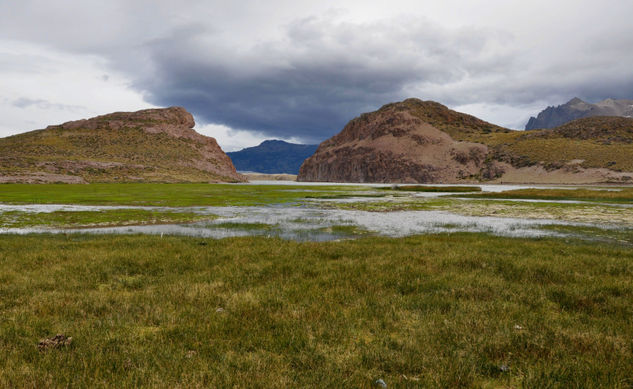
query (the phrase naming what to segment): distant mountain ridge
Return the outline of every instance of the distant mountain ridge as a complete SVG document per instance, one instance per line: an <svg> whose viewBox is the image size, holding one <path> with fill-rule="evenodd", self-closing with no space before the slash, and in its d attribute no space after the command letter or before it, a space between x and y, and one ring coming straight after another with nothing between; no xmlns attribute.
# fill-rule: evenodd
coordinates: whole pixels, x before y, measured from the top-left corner
<svg viewBox="0 0 633 389"><path fill-rule="evenodd" d="M546 129L557 127L577 119L598 116L610 116L633 117L633 100L624 100L606 99L594 104L588 103L576 97L565 104L557 106L551 106L542 111L535 117L531 117L526 125L525 130Z"/></svg>
<svg viewBox="0 0 633 389"><path fill-rule="evenodd" d="M294 144L279 140L266 140L257 146L246 148L240 151L227 153L238 171L263 173L272 174L297 174L302 163L317 150L318 145L314 145Z"/></svg>

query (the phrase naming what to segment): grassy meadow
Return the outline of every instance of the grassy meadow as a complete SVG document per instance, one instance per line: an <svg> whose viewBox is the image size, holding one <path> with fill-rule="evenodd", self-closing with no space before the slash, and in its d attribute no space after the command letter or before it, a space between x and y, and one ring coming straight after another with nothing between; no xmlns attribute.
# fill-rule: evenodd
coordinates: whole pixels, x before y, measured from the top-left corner
<svg viewBox="0 0 633 389"><path fill-rule="evenodd" d="M189 206L246 206L290 203L305 199L307 195L313 198L347 195L369 191L369 187L332 185L325 186L279 185L184 184L137 183L122 184L102 183L100 184L44 184L40 185L18 184L8 184L0 185L0 203L19 204L52 204L166 206L176 207Z"/></svg>
<svg viewBox="0 0 633 389"><path fill-rule="evenodd" d="M629 388L633 383L633 252L630 248L557 239L514 239L463 233L393 239L373 238L324 243L302 243L262 238L205 239L182 237L61 235L0 236L0 387L11 387L372 387L376 379L383 379L389 387L417 387L546 388L550 387ZM38 351L38 341L60 333L74 338L69 346Z"/></svg>
<svg viewBox="0 0 633 389"><path fill-rule="evenodd" d="M263 237L212 239L179 236L62 234L0 234L0 388L86 387L156 387L160 388L249 387L273 388L302 387L371 388L381 378L389 387L462 388L632 388L633 378L633 209L602 204L520 203L509 200L526 198L624 203L633 201L631 189L614 191L539 189L467 195L468 187L452 187L456 197L415 197L416 187L401 189L345 186L161 184L16 185L0 185L0 204L150 205L167 207L248 205L329 207L380 212L403 210L439 210L474 216L523 217L614 223L622 228L606 229L596 225L550 225L542 228L569 235L564 238L507 238L475 233L456 233L383 239L352 225L323 227L355 239L326 242L299 242ZM0 211L0 228L40 226L63 228L193 222L216 217L178 208L84 210L34 213L12 210ZM219 220L218 227L266 231L275 227L264 223L245 224ZM66 346L41 348L38 344L59 334L73 338ZM480 200L458 198L476 195Z"/></svg>

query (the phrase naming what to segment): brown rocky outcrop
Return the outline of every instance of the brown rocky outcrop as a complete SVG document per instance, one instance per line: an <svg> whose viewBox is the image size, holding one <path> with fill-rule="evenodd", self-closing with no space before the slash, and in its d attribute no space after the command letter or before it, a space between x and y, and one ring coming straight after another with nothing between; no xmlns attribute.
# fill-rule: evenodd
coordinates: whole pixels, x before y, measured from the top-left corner
<svg viewBox="0 0 633 389"><path fill-rule="evenodd" d="M551 130L514 131L497 126L469 115L453 111L436 102L408 99L401 102L386 105L374 112L364 114L350 121L340 133L320 144L315 154L304 161L299 173L297 181L404 183L472 183L479 182L502 183L633 183L633 157L630 147L633 142L633 118L597 117L580 119Z"/></svg>
<svg viewBox="0 0 633 389"><path fill-rule="evenodd" d="M119 112L47 127L43 129L0 139L0 182L216 182L238 182L246 179L237 173L230 159L221 149L214 138L202 135L193 130L195 123L192 115L180 106L162 109L149 109L136 112Z"/></svg>
<svg viewBox="0 0 633 389"><path fill-rule="evenodd" d="M376 112L364 114L353 120L337 135L323 142L314 155L307 159L301 167L298 181L431 183L442 182L473 181L482 175L497 175L503 173L503 168L486 159L490 149L484 144L465 141L456 141L446 132L437 128L442 124L453 124L456 129L482 128L498 130L502 129L468 115L458 114L437 103L410 99L400 103L386 105Z"/></svg>

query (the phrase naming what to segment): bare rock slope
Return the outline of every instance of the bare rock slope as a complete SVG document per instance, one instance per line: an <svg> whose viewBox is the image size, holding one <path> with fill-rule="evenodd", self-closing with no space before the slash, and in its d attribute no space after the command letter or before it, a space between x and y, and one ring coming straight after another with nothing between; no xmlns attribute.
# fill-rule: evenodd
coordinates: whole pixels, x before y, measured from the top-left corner
<svg viewBox="0 0 633 389"><path fill-rule="evenodd" d="M383 106L380 110L355 118L338 134L322 143L315 154L303 163L297 180L304 181L378 182L453 182L474 178L479 175L493 175L498 167L485 161L490 149L484 144L466 141L456 141L446 132L439 128L446 124L452 125L457 129L480 129L484 131L508 131L468 115L459 114L437 103L410 99L403 102Z"/></svg>
<svg viewBox="0 0 633 389"><path fill-rule="evenodd" d="M480 182L547 183L631 182L633 177L633 156L629 150L633 136L627 130L633 126L633 119L615 118L600 118L582 119L556 131L547 130L526 132L509 130L489 123L472 116L453 111L436 102L408 99L402 102L385 105L377 111L361 115L349 122L339 134L321 143L315 154L306 160L300 170L298 181L413 183L457 183ZM617 131L612 130L615 124L620 127Z"/></svg>
<svg viewBox="0 0 633 389"><path fill-rule="evenodd" d="M0 182L20 182L33 183L56 182L82 183L87 182L232 182L245 181L244 177L237 173L230 159L221 149L214 138L204 136L193 130L195 123L192 115L180 106L163 109L151 109L134 112L118 112L89 119L69 122L22 134L0 139Z"/></svg>

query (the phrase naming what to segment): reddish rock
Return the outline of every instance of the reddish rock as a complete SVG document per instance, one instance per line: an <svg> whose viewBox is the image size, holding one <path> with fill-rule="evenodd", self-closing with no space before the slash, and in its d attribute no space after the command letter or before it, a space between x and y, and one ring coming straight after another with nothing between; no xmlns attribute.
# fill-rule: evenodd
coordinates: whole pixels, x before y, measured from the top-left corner
<svg viewBox="0 0 633 389"><path fill-rule="evenodd" d="M572 184L629 183L633 181L633 159L629 150L633 140L633 118L599 117L580 119L551 130L514 131L491 124L473 116L453 111L436 102L408 99L401 102L386 105L374 112L362 115L350 121L340 133L322 143L314 154L302 164L297 181L405 183L515 183Z"/></svg>
<svg viewBox="0 0 633 389"><path fill-rule="evenodd" d="M337 135L321 143L315 154L306 160L301 167L298 180L302 181L432 183L470 181L476 180L481 174L499 174L502 168L498 166L491 167L486 158L489 152L488 147L484 144L461 141L456 141L446 132L437 128L444 124L452 124L460 128L499 128L468 115L459 114L437 103L410 99L401 103L389 104L374 112L362 115L354 119Z"/></svg>
<svg viewBox="0 0 633 389"><path fill-rule="evenodd" d="M119 112L52 126L45 129L0 139L0 182L169 182L238 182L245 181L244 177L236 172L231 160L221 149L214 138L202 135L193 130L195 123L192 115L180 106L162 109L149 109L136 112Z"/></svg>

